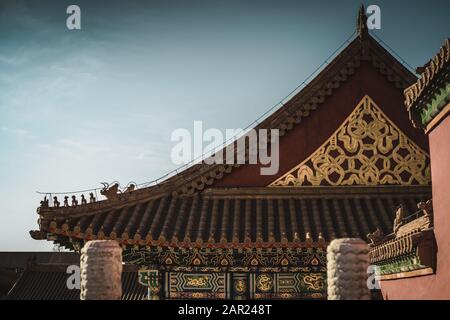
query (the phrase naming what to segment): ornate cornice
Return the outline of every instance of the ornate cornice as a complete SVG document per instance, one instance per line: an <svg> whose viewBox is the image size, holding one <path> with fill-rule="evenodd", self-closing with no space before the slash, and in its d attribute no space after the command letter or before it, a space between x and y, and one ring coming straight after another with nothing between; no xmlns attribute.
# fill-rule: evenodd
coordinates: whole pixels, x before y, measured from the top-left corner
<svg viewBox="0 0 450 320"><path fill-rule="evenodd" d="M408 195L429 193L431 189L429 185L412 185L399 187L399 186L386 185L382 186L349 186L345 188L338 186L322 186L318 187L312 186L287 187L281 188L254 187L236 188L210 188L203 191L202 196L209 197L228 199L226 198L241 199L256 199L260 198L264 199L275 198L290 198L295 197L328 199L340 196L348 197L350 194L353 199L364 198L376 195L377 197L392 196L396 194L403 194L408 193Z"/></svg>
<svg viewBox="0 0 450 320"><path fill-rule="evenodd" d="M32 230L35 239L52 241L62 243L66 248L76 250L75 246L83 246L86 241L95 240L116 240L121 246L128 247L153 247L162 249L177 248L190 249L188 248L207 249L277 249L318 248L327 248L327 243L320 234L317 240L313 240L309 234L309 238L302 242L297 235L293 241L289 241L285 238L280 241L273 239L269 241L258 240L254 242L248 238L243 243L237 239L230 241L224 240L217 242L210 238L208 242L191 239L188 236L183 239L179 239L175 237L168 239L161 237L154 239L150 236L142 238L137 234L131 239L126 232L119 236L112 232L110 235L106 236L101 229L96 235L89 227L85 232L81 232L80 226L76 226L71 229L67 223L58 228L53 220L49 225L48 232L42 232L38 234Z"/></svg>
<svg viewBox="0 0 450 320"><path fill-rule="evenodd" d="M134 265L157 266L161 270L180 271L213 272L246 272L254 270L269 270L273 272L294 272L315 270L324 272L326 267L326 248L308 248L282 249L262 248L258 249L254 248L235 249L229 248L217 248L213 249L203 248L188 248L190 249L145 247L135 249L131 247L124 250L123 256L123 260Z"/></svg>

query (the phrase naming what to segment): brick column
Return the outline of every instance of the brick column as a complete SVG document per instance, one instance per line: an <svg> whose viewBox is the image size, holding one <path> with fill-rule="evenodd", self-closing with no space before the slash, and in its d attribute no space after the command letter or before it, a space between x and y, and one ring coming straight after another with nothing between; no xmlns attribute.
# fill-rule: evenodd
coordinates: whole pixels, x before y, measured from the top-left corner
<svg viewBox="0 0 450 320"><path fill-rule="evenodd" d="M80 300L117 300L121 299L122 291L121 285L122 265L122 249L116 241L110 240L98 240L87 242L81 251L80 267L81 277L81 287Z"/></svg>
<svg viewBox="0 0 450 320"><path fill-rule="evenodd" d="M327 270L328 300L363 300L370 299L370 292L367 286L367 280L368 278L367 269L370 263L368 252L369 252L369 247L363 240L354 238L334 239L329 245L327 249Z"/></svg>

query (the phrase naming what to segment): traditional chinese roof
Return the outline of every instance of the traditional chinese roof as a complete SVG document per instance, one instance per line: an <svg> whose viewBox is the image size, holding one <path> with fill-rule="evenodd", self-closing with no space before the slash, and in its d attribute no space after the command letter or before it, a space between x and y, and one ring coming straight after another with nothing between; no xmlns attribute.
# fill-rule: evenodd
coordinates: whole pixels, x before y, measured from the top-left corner
<svg viewBox="0 0 450 320"><path fill-rule="evenodd" d="M125 245L172 247L281 247L310 246L323 247L324 243L338 237L352 236L363 237L374 228L387 229L392 208L401 203L408 205L430 198L429 158L426 150L415 143L402 129L412 130L406 115L398 116L398 108L393 114L401 122L401 129L377 106L373 100L352 77L357 74L366 79L364 86L380 97L387 91L385 111L402 106L402 90L416 81L416 77L374 40L360 22L364 20L361 10L358 21L358 35L316 77L290 100L259 124L254 129L279 129L281 145L288 139L295 142L287 135L310 123L304 123L322 111L321 107L334 99L334 94L339 93L341 97L338 104L325 110L329 119L342 118L343 123L331 128L331 137L307 159L316 159L315 155L326 155L330 161L322 161L329 169L320 173L317 163L300 162L300 166L310 165L309 185L302 182L277 184L280 180L250 186L237 183L235 187L220 186L220 182L248 164L197 164L154 186L110 195L107 200L63 206L50 206L45 201L38 210L40 230L30 232L33 238L54 240L70 247L75 243L93 239L114 239ZM332 180L336 172L342 172L346 182ZM325 171L330 175L326 183L314 183L322 178ZM354 98L348 100L342 89L353 91ZM280 173L294 176L295 167ZM335 159L336 147L341 148L342 156ZM309 128L311 137L317 133L317 127ZM380 80L385 89L377 89ZM351 81L351 87L344 87Z"/></svg>
<svg viewBox="0 0 450 320"><path fill-rule="evenodd" d="M447 39L436 55L423 67L418 69L421 73L421 77L412 85L404 91L405 97L405 104L415 127L424 128L429 124L443 108L447 106L450 101L450 39Z"/></svg>
<svg viewBox="0 0 450 320"><path fill-rule="evenodd" d="M68 289L67 284L67 280L70 275L67 271L68 264L61 263L55 264L31 263L25 270L12 289L10 290L6 299L17 300L80 300L80 289ZM138 283L138 267L131 265L124 265L122 275L122 300L143 300L147 298L147 288Z"/></svg>
<svg viewBox="0 0 450 320"><path fill-rule="evenodd" d="M70 247L72 242L62 242L67 236L73 240L113 239L124 245L130 245L170 247L216 247L221 248L322 246L327 242L338 237L363 237L375 228L388 231L392 217L393 208L400 203L409 208L414 208L415 204L430 197L429 187L413 186L403 188L393 187L357 187L341 188L337 187L253 188L209 189L193 196L175 196L171 194L146 200L116 206L89 213L82 210L62 209L56 214L42 214L41 228L46 231L33 235L37 238L45 238L48 233L57 235L55 239Z"/></svg>

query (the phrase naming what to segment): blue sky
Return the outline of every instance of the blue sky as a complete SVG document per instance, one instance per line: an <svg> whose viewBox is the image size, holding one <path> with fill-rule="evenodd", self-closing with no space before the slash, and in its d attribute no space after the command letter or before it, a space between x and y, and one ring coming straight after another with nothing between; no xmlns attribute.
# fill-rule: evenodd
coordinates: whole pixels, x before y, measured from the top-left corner
<svg viewBox="0 0 450 320"><path fill-rule="evenodd" d="M0 250L48 250L52 247L49 243L32 240L27 231L37 228L36 208L41 198L34 191L66 191L98 187L100 182L118 180L123 185L133 180L139 183L157 178L175 167L170 160L170 151L174 144L170 139L171 132L178 128L192 129L194 120L202 120L205 128L238 128L245 127L296 87L340 45L355 29L356 14L361 1L48 1L0 1ZM382 29L375 32L412 66L422 65L437 51L450 31L448 16L450 5L449 1L365 1L365 5L376 4L381 7ZM82 30L69 31L66 27L66 7L71 4L79 4L82 12Z"/></svg>

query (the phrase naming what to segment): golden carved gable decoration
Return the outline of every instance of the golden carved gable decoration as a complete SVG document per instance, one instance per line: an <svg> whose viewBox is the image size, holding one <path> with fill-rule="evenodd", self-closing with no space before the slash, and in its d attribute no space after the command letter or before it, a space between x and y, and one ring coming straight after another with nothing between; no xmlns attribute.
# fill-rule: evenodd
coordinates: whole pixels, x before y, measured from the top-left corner
<svg viewBox="0 0 450 320"><path fill-rule="evenodd" d="M269 187L302 186L318 186L322 185L329 186L362 185L429 185L431 180L430 176L429 155L402 132L382 111L367 94L340 127L327 141L308 158L287 173L270 184Z"/></svg>

